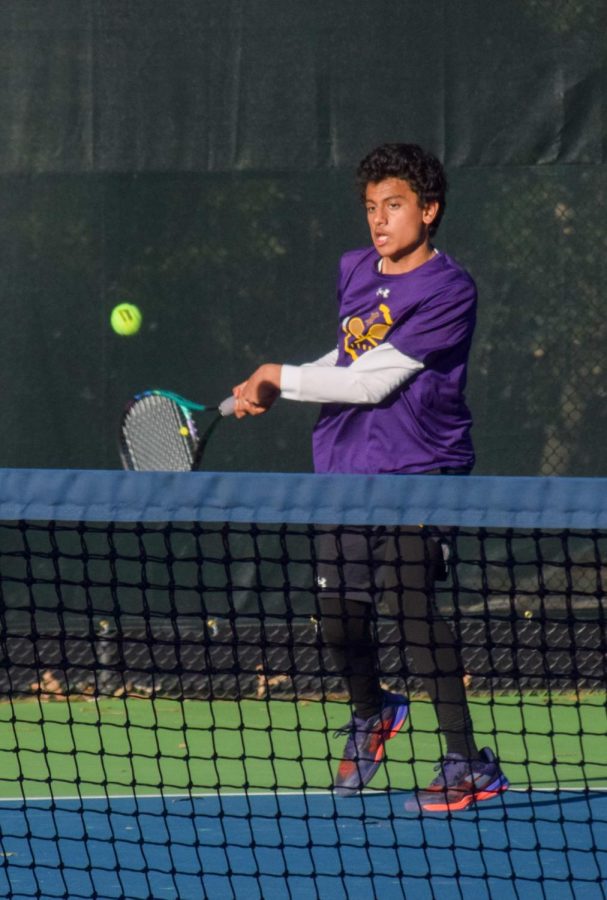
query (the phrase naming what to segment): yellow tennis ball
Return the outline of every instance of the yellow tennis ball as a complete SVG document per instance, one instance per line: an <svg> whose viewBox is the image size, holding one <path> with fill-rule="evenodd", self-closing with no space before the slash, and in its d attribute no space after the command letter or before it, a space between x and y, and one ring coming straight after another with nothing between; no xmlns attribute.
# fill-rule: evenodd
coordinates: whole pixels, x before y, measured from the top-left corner
<svg viewBox="0 0 607 900"><path fill-rule="evenodd" d="M127 303L122 303L115 306L111 313L110 321L112 329L118 334L122 336L129 336L137 333L141 327L142 321L142 315L138 307L133 304Z"/></svg>

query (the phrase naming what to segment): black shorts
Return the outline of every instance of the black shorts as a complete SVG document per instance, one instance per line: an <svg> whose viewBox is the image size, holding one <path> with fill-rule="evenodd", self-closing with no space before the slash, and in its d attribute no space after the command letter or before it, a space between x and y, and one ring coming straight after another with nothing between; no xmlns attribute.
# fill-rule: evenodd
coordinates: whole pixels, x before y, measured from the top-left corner
<svg viewBox="0 0 607 900"><path fill-rule="evenodd" d="M336 596L368 603L380 602L387 593L399 597L410 591L431 591L442 566L442 553L439 543L424 528L408 526L341 526L324 529L320 527L316 539L316 585L320 596Z"/></svg>

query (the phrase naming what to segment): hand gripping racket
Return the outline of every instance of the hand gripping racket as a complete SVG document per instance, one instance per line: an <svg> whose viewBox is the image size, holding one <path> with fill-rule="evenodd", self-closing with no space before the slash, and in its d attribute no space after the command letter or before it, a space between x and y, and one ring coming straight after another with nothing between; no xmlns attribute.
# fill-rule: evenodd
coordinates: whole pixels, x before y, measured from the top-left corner
<svg viewBox="0 0 607 900"><path fill-rule="evenodd" d="M220 421L234 412L234 397L230 396L217 406L210 406L194 403L172 392L160 390L149 390L136 395L127 406L123 415L120 430L120 454L124 469L139 471L191 471L197 469L208 441ZM213 412L217 413L200 437L191 413L195 412Z"/></svg>

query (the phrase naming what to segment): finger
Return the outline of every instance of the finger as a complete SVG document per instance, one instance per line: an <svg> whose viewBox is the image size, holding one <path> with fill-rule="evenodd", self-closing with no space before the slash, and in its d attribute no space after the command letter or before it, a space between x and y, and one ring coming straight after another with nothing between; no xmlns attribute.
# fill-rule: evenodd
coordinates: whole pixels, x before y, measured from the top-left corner
<svg viewBox="0 0 607 900"><path fill-rule="evenodd" d="M250 401L246 401L246 414L253 416L256 416L267 412L267 406L257 403Z"/></svg>
<svg viewBox="0 0 607 900"><path fill-rule="evenodd" d="M243 398L235 395L234 412L235 417L239 419L245 417L248 413L248 408L247 401Z"/></svg>
<svg viewBox="0 0 607 900"><path fill-rule="evenodd" d="M248 382L245 381L237 385L232 388L233 395L236 397L241 397L244 390Z"/></svg>

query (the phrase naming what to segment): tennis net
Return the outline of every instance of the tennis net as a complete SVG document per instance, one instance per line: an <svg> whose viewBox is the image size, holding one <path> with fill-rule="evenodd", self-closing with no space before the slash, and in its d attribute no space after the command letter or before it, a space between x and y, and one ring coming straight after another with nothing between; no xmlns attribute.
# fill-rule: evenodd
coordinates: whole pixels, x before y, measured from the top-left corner
<svg viewBox="0 0 607 900"><path fill-rule="evenodd" d="M7 897L247 898L438 897L602 897L607 867L606 645L604 579L607 550L607 481L600 479L531 479L148 473L7 470L0 472L0 602L2 658L0 669L0 892ZM349 534L367 535L380 526L393 538L409 526L418 529L424 546L442 546L444 566L428 556L424 563L443 570L435 586L437 605L450 624L460 651L477 740L494 748L512 790L464 811L429 816L406 811L406 797L432 780L443 748L435 715L402 637L403 560L389 568L373 619L382 687L410 697L410 715L400 735L386 745L386 762L363 793L342 799L331 790L345 737L334 734L351 716L344 679L327 650L320 613L319 534L336 535L338 571Z"/></svg>

